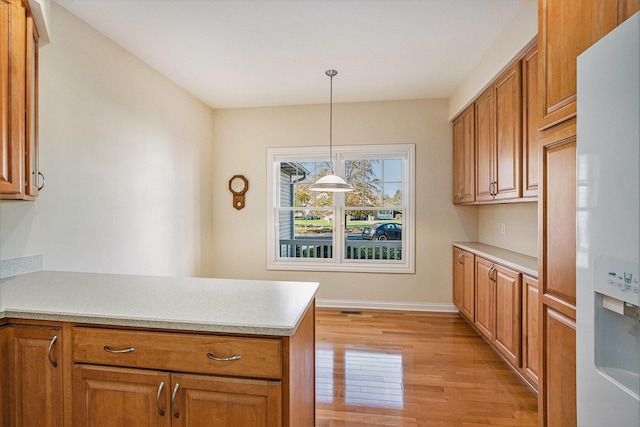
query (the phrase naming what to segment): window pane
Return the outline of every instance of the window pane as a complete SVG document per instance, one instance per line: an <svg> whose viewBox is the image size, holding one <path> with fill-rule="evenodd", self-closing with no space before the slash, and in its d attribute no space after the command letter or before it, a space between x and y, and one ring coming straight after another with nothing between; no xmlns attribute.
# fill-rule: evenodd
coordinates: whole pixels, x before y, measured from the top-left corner
<svg viewBox="0 0 640 427"><path fill-rule="evenodd" d="M402 182L402 160L398 159L385 159L383 162L384 169L383 180L386 182Z"/></svg>
<svg viewBox="0 0 640 427"><path fill-rule="evenodd" d="M333 197L331 193L320 193L309 191L309 186L313 184L316 180L330 172L328 161L322 162L281 162L279 169L280 173L279 178L280 185L279 190L279 207L329 207L333 205Z"/></svg>
<svg viewBox="0 0 640 427"><path fill-rule="evenodd" d="M382 202L382 188L381 184L382 164L380 160L345 160L346 181L354 187L354 191L345 194L345 205L354 207L359 206L363 207L370 206L380 206Z"/></svg>
<svg viewBox="0 0 640 427"><path fill-rule="evenodd" d="M402 183L384 183L384 206L387 207L391 206L398 207L402 206Z"/></svg>
<svg viewBox="0 0 640 427"><path fill-rule="evenodd" d="M333 258L333 210L327 209L317 210L305 209L303 210L288 211L280 210L279 215L279 257L284 258Z"/></svg>
<svg viewBox="0 0 640 427"><path fill-rule="evenodd" d="M344 255L345 259L374 260L402 260L402 210L390 210L367 209L363 210L346 210L345 250Z"/></svg>

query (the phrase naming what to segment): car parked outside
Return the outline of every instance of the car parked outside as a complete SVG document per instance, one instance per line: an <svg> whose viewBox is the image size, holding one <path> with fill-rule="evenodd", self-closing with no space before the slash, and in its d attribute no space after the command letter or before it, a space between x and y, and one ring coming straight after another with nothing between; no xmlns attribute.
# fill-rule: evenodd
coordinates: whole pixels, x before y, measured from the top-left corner
<svg viewBox="0 0 640 427"><path fill-rule="evenodd" d="M368 240L402 240L402 224L398 223L388 222L381 222L379 223L375 223L364 228L362 234L362 238Z"/></svg>

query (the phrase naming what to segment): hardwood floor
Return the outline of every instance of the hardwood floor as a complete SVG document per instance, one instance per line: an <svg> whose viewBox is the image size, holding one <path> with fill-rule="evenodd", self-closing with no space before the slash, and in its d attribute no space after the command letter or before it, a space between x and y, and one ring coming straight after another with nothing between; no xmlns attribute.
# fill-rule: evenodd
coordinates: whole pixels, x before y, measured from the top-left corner
<svg viewBox="0 0 640 427"><path fill-rule="evenodd" d="M414 426L537 426L537 399L483 340L458 314L446 313L401 312L364 310L362 315L341 314L339 309L316 308L316 427Z"/></svg>

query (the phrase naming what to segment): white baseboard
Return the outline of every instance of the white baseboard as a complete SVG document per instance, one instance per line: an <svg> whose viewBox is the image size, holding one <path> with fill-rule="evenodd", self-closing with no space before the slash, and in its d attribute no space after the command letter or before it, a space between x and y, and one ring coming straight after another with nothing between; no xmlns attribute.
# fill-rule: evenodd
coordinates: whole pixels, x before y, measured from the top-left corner
<svg viewBox="0 0 640 427"><path fill-rule="evenodd" d="M418 303L396 302L387 302L359 300L316 299L316 307L333 308L366 309L386 310L405 311L447 312L456 313L458 310L453 303Z"/></svg>

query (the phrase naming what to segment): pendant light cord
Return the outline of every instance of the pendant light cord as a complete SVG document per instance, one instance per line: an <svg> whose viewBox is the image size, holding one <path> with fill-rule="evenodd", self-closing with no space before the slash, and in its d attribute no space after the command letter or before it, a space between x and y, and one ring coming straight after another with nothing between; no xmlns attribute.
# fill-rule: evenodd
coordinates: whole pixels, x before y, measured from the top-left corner
<svg viewBox="0 0 640 427"><path fill-rule="evenodd" d="M330 163L331 175L335 174L333 166L332 147L332 125L333 119L332 121L333 114L332 83L333 77L337 74L337 70L327 70L325 74L330 77L330 159Z"/></svg>

